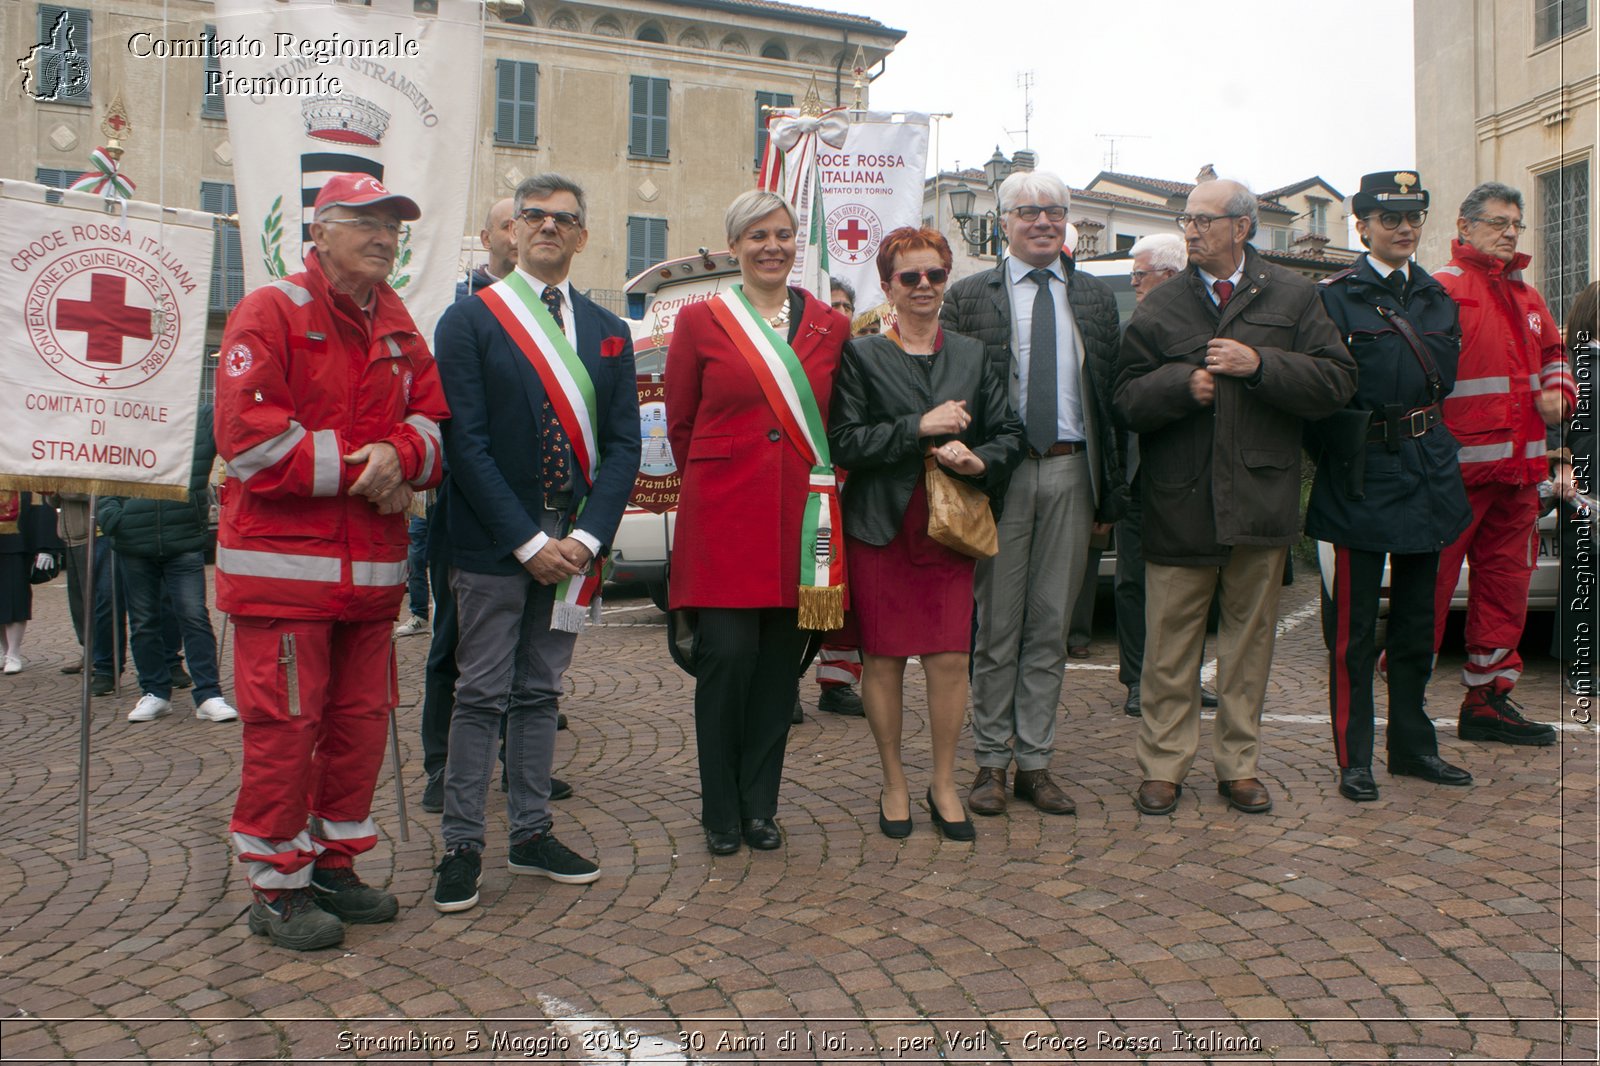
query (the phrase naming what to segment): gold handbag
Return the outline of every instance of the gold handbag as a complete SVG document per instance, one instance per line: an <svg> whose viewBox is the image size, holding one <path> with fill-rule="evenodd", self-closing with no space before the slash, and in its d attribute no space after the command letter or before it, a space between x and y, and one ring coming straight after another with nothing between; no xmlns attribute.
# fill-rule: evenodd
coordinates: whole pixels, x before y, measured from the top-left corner
<svg viewBox="0 0 1600 1066"><path fill-rule="evenodd" d="M928 533L933 540L959 553L976 558L992 558L998 551L997 528L987 495L976 487L948 475L931 456L925 459L925 478L929 518Z"/></svg>

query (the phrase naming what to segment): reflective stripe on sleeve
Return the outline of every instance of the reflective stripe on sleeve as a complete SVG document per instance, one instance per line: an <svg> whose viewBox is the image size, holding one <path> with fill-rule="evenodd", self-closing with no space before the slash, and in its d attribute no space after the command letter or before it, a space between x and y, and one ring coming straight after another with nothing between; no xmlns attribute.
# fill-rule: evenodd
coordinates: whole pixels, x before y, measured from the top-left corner
<svg viewBox="0 0 1600 1066"><path fill-rule="evenodd" d="M424 443L424 457L421 470L413 484L425 484L432 476L440 446L440 431L436 422L422 415L410 415L405 420L405 424L412 426L420 435Z"/></svg>
<svg viewBox="0 0 1600 1066"><path fill-rule="evenodd" d="M281 433L239 453L227 465L229 472L244 482L261 472L275 465L291 453L308 432L298 421L290 420L288 428Z"/></svg>
<svg viewBox="0 0 1600 1066"><path fill-rule="evenodd" d="M1461 447L1458 458L1461 463L1482 462L1513 458L1513 446L1509 441L1498 444L1467 446ZM1539 450L1543 451L1542 443Z"/></svg>
<svg viewBox="0 0 1600 1066"><path fill-rule="evenodd" d="M1502 394L1509 391L1511 381L1506 376L1458 379L1449 398L1460 398L1469 396Z"/></svg>
<svg viewBox="0 0 1600 1066"><path fill-rule="evenodd" d="M380 562L358 561L352 562L352 583L359 587L387 587L404 585L408 575L408 563L404 560L396 562Z"/></svg>
<svg viewBox="0 0 1600 1066"><path fill-rule="evenodd" d="M340 581L342 561L339 557L285 554L229 547L218 544L216 555L218 569L228 575L332 583Z"/></svg>
<svg viewBox="0 0 1600 1066"><path fill-rule="evenodd" d="M315 497L336 496L340 490L342 458L339 452L337 433L333 430L325 429L313 432L313 479L311 495Z"/></svg>
<svg viewBox="0 0 1600 1066"><path fill-rule="evenodd" d="M271 286L277 289L284 294L294 303L298 306L304 306L311 302L312 296L309 290L286 280L279 280L271 283Z"/></svg>
<svg viewBox="0 0 1600 1066"><path fill-rule="evenodd" d="M1524 447L1524 458L1541 458L1547 455L1548 451L1548 446L1546 442L1541 440L1527 441Z"/></svg>

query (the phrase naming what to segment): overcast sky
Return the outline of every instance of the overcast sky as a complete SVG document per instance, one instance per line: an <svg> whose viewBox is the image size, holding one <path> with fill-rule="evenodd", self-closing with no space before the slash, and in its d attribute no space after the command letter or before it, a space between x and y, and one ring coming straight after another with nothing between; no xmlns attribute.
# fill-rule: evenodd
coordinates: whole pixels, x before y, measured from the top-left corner
<svg viewBox="0 0 1600 1066"><path fill-rule="evenodd" d="M1050 4L1027 0L825 0L816 5L867 16L907 33L871 90L871 108L954 113L938 125L938 148L930 146L929 170L982 165L997 145L1008 155L1026 146L1039 153L1040 168L1054 170L1076 188L1107 167L1107 134L1118 134L1115 170L1189 182L1204 163L1261 191L1319 174L1347 197L1367 172L1415 165L1412 0L1280 0L1211 5L1184 0L1072 0ZM1031 71L1033 113L1024 139L1024 92L1018 80Z"/></svg>

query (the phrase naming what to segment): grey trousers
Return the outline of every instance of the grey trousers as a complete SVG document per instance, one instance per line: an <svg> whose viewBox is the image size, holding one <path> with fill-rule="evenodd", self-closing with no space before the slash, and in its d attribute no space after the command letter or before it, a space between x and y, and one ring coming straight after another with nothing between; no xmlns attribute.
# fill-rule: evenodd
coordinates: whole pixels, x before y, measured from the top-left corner
<svg viewBox="0 0 1600 1066"><path fill-rule="evenodd" d="M546 831L552 823L548 808L561 681L573 655L577 635L549 629L555 587L539 584L526 571L510 576L480 574L453 568L450 575L460 629L455 659L459 670L445 767L442 833L446 847L484 845L487 794L500 740L500 720L505 715L508 817L511 843L517 844Z"/></svg>
<svg viewBox="0 0 1600 1066"><path fill-rule="evenodd" d="M1093 496L1086 452L1041 459L1025 459L1011 480L998 528L999 552L995 557L978 561L975 572L976 636L973 658L972 696L976 762L979 767L1006 768L1014 758L1019 770L1048 769L1053 747L1056 717L1063 682L1068 616L1083 580L1093 513Z"/></svg>

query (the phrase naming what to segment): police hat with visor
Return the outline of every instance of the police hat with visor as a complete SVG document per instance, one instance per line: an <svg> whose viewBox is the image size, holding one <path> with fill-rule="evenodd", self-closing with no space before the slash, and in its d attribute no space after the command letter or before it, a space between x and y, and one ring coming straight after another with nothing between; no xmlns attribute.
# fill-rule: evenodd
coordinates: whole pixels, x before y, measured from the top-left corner
<svg viewBox="0 0 1600 1066"><path fill-rule="evenodd" d="M1429 193L1421 187L1420 177L1415 171L1386 171L1364 175L1361 179L1360 188L1351 198L1351 213L1360 218L1364 218L1374 211L1404 213L1414 211L1427 211L1429 203Z"/></svg>

